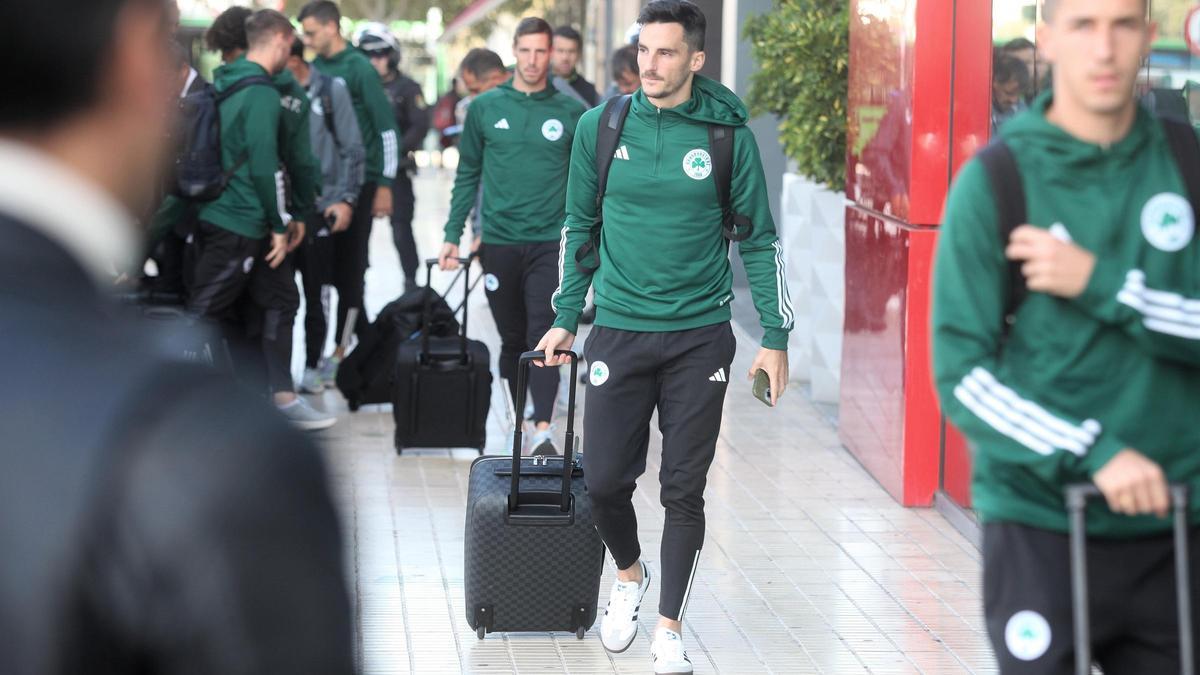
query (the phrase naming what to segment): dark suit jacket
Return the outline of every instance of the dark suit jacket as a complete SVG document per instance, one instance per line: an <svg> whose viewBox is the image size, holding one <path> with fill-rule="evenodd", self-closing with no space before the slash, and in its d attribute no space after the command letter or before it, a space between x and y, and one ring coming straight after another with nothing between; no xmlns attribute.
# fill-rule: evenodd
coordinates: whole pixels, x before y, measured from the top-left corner
<svg viewBox="0 0 1200 675"><path fill-rule="evenodd" d="M352 673L350 606L344 578L341 535L321 457L308 439L289 428L266 403L247 395L213 373L174 359L155 332L109 301L75 259L41 232L0 214L0 344L6 359L0 396L0 668L7 675L75 673Z"/></svg>

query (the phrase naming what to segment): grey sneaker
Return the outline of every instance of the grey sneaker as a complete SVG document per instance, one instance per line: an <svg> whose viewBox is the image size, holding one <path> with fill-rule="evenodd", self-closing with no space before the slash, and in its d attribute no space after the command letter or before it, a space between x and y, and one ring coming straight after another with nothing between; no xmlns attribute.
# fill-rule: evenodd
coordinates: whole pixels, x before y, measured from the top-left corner
<svg viewBox="0 0 1200 675"><path fill-rule="evenodd" d="M325 384L320 371L316 369L306 368L300 384L300 391L304 393L317 394L324 392Z"/></svg>
<svg viewBox="0 0 1200 675"><path fill-rule="evenodd" d="M340 361L336 356L331 356L324 358L319 362L317 370L324 385L329 388L336 388L336 377Z"/></svg>
<svg viewBox="0 0 1200 675"><path fill-rule="evenodd" d="M288 420L294 426L305 431L314 431L326 429L333 426L336 422L336 417L316 410L302 397L298 397L293 403L278 409Z"/></svg>
<svg viewBox="0 0 1200 675"><path fill-rule="evenodd" d="M555 456L559 454L553 442L553 426L544 430L535 432L532 436L530 441L530 445L533 449L531 453L532 456Z"/></svg>

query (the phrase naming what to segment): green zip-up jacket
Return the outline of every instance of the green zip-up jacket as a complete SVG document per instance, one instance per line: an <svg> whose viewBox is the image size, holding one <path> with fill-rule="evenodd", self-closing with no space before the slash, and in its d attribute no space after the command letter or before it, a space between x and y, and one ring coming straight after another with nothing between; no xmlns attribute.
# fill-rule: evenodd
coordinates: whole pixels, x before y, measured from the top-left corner
<svg viewBox="0 0 1200 675"><path fill-rule="evenodd" d="M472 99L459 143L459 163L452 195L450 214L445 227L445 241L456 244L460 241L469 212L475 205L481 177L483 184L483 221L488 223L483 235L483 243L508 245L554 241L558 239L564 216L567 176L575 130L584 109L581 103L551 87L529 94L514 89L511 80Z"/></svg>
<svg viewBox="0 0 1200 675"><path fill-rule="evenodd" d="M290 180L290 194L289 213L297 220L308 221L315 211L321 185L320 169L312 149L310 123L311 105L305 90L286 68L273 78L279 94L282 111L280 123L280 144L281 158Z"/></svg>
<svg viewBox="0 0 1200 675"><path fill-rule="evenodd" d="M599 269L591 276L577 270L575 253L589 238L594 219L596 191L595 144L603 107L592 109L582 116L573 145L560 266L561 284L554 297L555 326L575 333L589 283L595 285L596 325L637 332L682 331L731 320L732 274L709 150L708 123L717 123L734 129L732 195L732 210L751 218L754 233L738 246L764 332L762 346L785 351L794 316L786 285L782 254L771 212L761 160L744 105L734 93L715 81L696 75L690 100L674 108L659 111L640 90L634 94L610 172L604 199Z"/></svg>
<svg viewBox="0 0 1200 675"><path fill-rule="evenodd" d="M312 64L324 74L342 78L346 84L351 96L366 150L365 182L389 186L397 174L400 153L398 131L392 107L384 91L381 79L365 56L355 48L347 46L344 50L330 57L318 56Z"/></svg>
<svg viewBox="0 0 1200 675"><path fill-rule="evenodd" d="M266 237L269 230L279 233L287 231L280 214L279 185L277 175L280 159L278 146L281 112L280 98L277 90L267 86L254 85L237 92L221 103L220 115L222 162L227 171L240 163L219 198L204 205L199 212L200 219L245 237L260 239ZM242 79L252 76L266 76L267 72L258 64L242 59L217 68L213 83L219 93Z"/></svg>
<svg viewBox="0 0 1200 675"><path fill-rule="evenodd" d="M936 255L933 296L933 353L936 384L946 415L966 436L973 449L973 501L983 521L1008 521L1063 533L1068 525L1063 496L1064 485L1088 481L1120 450L1132 447L1160 465L1170 480L1190 483L1194 495L1200 487L1200 429L1194 418L1200 408L1200 242L1193 241L1195 218L1160 122L1142 108L1129 135L1107 148L1079 141L1044 118L1051 100L1047 93L1002 129L1001 135L1014 152L1027 198L1028 220L1096 254L1096 265L1084 293L1071 301L1032 291L1020 306L1006 343L1001 346L1001 329L1009 284L995 201L984 167L976 160L964 165L950 192ZM1113 514L1099 501L1089 507L1089 532L1100 536L1127 537L1168 530L1170 521ZM1200 515L1197 499L1192 501L1192 517Z"/></svg>

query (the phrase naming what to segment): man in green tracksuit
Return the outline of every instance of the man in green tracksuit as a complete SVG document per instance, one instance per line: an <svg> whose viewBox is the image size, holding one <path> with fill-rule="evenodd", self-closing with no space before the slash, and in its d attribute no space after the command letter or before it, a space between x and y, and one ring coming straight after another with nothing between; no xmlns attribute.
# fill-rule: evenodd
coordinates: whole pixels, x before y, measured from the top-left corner
<svg viewBox="0 0 1200 675"><path fill-rule="evenodd" d="M1090 598L1093 653L1107 674L1180 672L1172 546L1168 513L1168 481L1200 488L1200 430L1193 421L1200 406L1200 247L1194 239L1195 214L1162 123L1134 101L1134 83L1155 35L1143 0L1048 0L1038 46L1054 66L1054 86L1002 129L1001 137L1014 156L1026 197L1028 222L1001 241L997 198L979 159L964 165L948 199L935 265L933 317L934 370L945 415L967 436L973 449L973 501L984 526L984 607L989 633L1003 673L1071 673L1074 658L1065 485L1093 481L1107 501L1088 508ZM1028 291L1006 334L1006 304L1013 290L1008 263L1019 263ZM1192 535L1193 580L1197 549Z"/></svg>
<svg viewBox="0 0 1200 675"><path fill-rule="evenodd" d="M285 67L295 33L286 17L271 10L261 10L243 21L213 23L219 30L227 24L243 29L249 51L217 69L214 83L218 93L242 87L220 103L222 163L231 174L228 185L218 199L202 206L192 254L195 262L188 308L199 315L236 324L247 318L254 335L260 338L268 383L277 407L298 427L312 430L330 427L336 419L317 412L296 395L290 369L294 320L299 301L288 253L303 241L303 221L289 222L282 187L281 157L288 155L297 166L307 167L311 162L296 158L296 147L310 148L307 138L297 145L280 120L287 117L274 79ZM300 198L301 191L314 191L316 182L303 176L308 169L303 167L292 181L299 186L293 197L311 203L316 197ZM253 311L247 316L239 314L246 299ZM260 78L264 84L240 85L247 78Z"/></svg>
<svg viewBox="0 0 1200 675"><path fill-rule="evenodd" d="M661 501L667 512L662 538L660 616L652 648L656 673L691 673L680 639L681 624L704 539L704 488L715 450L735 346L731 325L732 273L709 141L710 124L733 134L730 208L750 220L754 230L738 246L764 331L761 348L749 372L767 371L773 401L787 384L787 339L793 317L761 162L743 103L723 85L695 74L703 67L705 20L697 6L685 0L653 0L640 13L639 59L642 87L633 97L610 169L602 205L603 216L598 265L593 277L576 265L576 252L590 239L597 192L595 147L604 108L591 109L580 121L572 155L555 324L537 347L538 351L571 348L588 285L595 284L596 321L585 348L590 380L584 419L586 446L584 473L598 531L614 557L618 573L601 626L601 642L612 652L625 651L636 637L638 607L651 579L641 557L632 498L636 479L645 471L650 417L657 407L663 440ZM548 355L547 366L561 361Z"/></svg>
<svg viewBox="0 0 1200 675"><path fill-rule="evenodd" d="M397 174L400 152L398 131L392 109L379 76L364 54L350 46L340 32L341 15L337 5L329 0L314 0L303 7L299 15L306 44L318 53L312 65L325 75L341 78L346 84L351 96L366 150L365 181L355 204L339 204L334 237L334 285L338 293L338 322L335 328L339 345L348 309L354 307L360 310L354 331L357 335L368 323L363 303L365 273L368 266L369 239L373 218L377 216L390 216L393 208L391 186ZM332 362L336 364L344 355L339 347ZM343 219L350 221L350 226L343 230ZM329 371L326 376L332 380L334 373Z"/></svg>
<svg viewBox="0 0 1200 675"><path fill-rule="evenodd" d="M559 237L565 212L567 176L576 125L584 111L583 105L548 83L552 28L543 19L530 17L520 22L513 42L518 65L513 79L473 99L459 144L460 157L441 257L442 267L454 269L467 216L475 204L481 177L483 184L483 219L487 224L479 251L484 270L486 292L502 341L499 365L501 377L506 378L516 400L517 365L521 353L532 348L550 327L555 316L550 301L558 282ZM544 369L531 374L529 388L533 398L535 431L529 443L535 454L555 454L550 428L560 379L556 369Z"/></svg>

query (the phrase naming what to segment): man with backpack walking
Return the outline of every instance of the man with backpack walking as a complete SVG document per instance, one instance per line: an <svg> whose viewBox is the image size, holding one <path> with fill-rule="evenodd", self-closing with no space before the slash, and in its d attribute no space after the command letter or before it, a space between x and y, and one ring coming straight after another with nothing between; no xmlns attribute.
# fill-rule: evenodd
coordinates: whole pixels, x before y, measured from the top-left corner
<svg viewBox="0 0 1200 675"><path fill-rule="evenodd" d="M346 84L352 99L366 152L365 179L356 203L344 205L352 208L351 226L334 236L335 286L338 292L338 319L336 333L339 345L343 344L342 335L350 307L359 310L356 325L350 328L358 336L369 324L364 307L365 273L368 266L369 239L374 217L391 216L393 203L391 184L397 174L400 149L395 119L378 75L363 54L350 46L340 31L341 12L332 0L314 0L304 6L299 15L306 44L319 54L312 65L324 74L341 78ZM340 345L331 362L333 367L325 374L328 379L334 379L337 362L345 355ZM339 212L348 210L338 205Z"/></svg>
<svg viewBox="0 0 1200 675"><path fill-rule="evenodd" d="M515 401L519 355L533 347L554 319L550 301L557 283L558 237L564 215L568 168L576 125L584 109L581 103L557 91L548 81L552 28L543 19L530 17L518 24L513 44L518 66L512 80L473 98L459 145L460 157L441 257L442 269L456 269L465 221L476 200L482 179L484 228L480 257L485 273L485 290L502 339L499 372L507 379ZM535 431L530 442L536 454L555 454L551 428L560 377L556 370L541 370L530 376Z"/></svg>
<svg viewBox="0 0 1200 675"><path fill-rule="evenodd" d="M1054 68L1053 88L1001 129L999 140L962 168L948 198L934 272L933 349L937 386L946 415L968 437L973 449L973 502L983 524L984 612L993 647L1003 673L1072 673L1075 650L1065 486L1093 482L1106 501L1087 508L1092 653L1106 673L1180 673L1180 652L1168 487L1173 482L1200 489L1200 432L1193 422L1200 403L1200 250L1195 241L1195 207L1200 199L1200 144L1187 122L1157 119L1134 98L1135 81L1156 35L1144 0L1046 0L1037 45ZM1193 530L1191 560L1199 552ZM1193 500L1190 522L1199 521Z"/></svg>
<svg viewBox="0 0 1200 675"><path fill-rule="evenodd" d="M247 320L255 335L259 335L268 384L276 405L299 429L316 430L334 425L336 418L317 411L296 394L291 372L292 331L299 300L288 255L304 239L304 225L286 215L280 167L280 138L291 138L281 131L282 102L273 80L285 67L295 33L286 17L272 10L260 10L244 22L247 53L216 70L215 87L220 117L220 155L227 182L219 197L200 208L195 247L194 281L187 307L197 315L236 324ZM293 201L302 203L301 188L297 185ZM303 145L311 155L306 135ZM306 111L307 101L296 102Z"/></svg>
<svg viewBox="0 0 1200 675"><path fill-rule="evenodd" d="M298 83L306 88L312 111L310 122L311 145L318 159L322 177L322 190L317 203L317 212L308 222L306 241L297 251L297 267L301 272L306 304L305 326L306 366L300 386L305 393L321 393L330 382L325 381L323 352L328 332L328 286L334 283L332 237L351 225L346 215L357 198L364 180L365 151L350 95L343 80L323 74L304 59L304 44L298 36L293 43L288 68Z"/></svg>
<svg viewBox="0 0 1200 675"><path fill-rule="evenodd" d="M584 418L584 475L597 527L619 570L599 632L606 650L624 652L636 638L640 603L650 583L650 569L643 561L632 498L637 478L645 471L651 416L657 407L663 439L661 501L667 512L662 536L660 614L651 649L655 673L692 673L681 639L681 627L705 536L704 495L707 473L714 456L736 342L731 328L732 270L728 257L729 241L737 242L765 335L750 372L766 371L773 404L787 385L787 339L793 316L761 162L743 102L722 85L697 74L704 64L705 15L686 0L653 0L641 10L638 61L643 89L585 113L579 125L572 156L554 326L537 346L549 367L562 363L552 350L571 348L588 286L595 284L596 321L583 352L589 365L589 387Z"/></svg>

